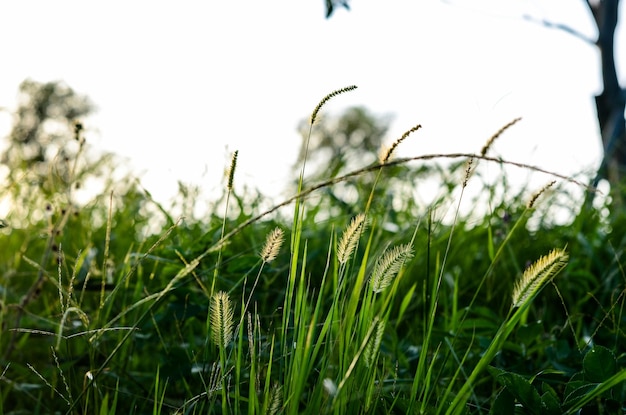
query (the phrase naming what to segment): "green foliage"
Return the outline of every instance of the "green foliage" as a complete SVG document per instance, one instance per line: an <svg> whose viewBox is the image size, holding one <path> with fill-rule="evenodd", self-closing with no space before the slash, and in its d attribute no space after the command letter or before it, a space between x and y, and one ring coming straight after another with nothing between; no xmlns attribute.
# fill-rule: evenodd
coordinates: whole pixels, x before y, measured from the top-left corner
<svg viewBox="0 0 626 415"><path fill-rule="evenodd" d="M554 415L576 413L582 408L590 410L596 409L599 413L616 414L623 413L619 403L626 401L626 388L624 382L626 378L626 369L617 370L617 359L611 350L602 346L595 346L587 351L583 359L582 370L574 374L565 385L559 385L558 391L547 382L541 382L539 389L532 385L532 381L521 375L492 367L489 371L492 375L504 388L498 396L490 412L494 414L513 413L515 401L519 402L525 413Z"/></svg>
<svg viewBox="0 0 626 415"><path fill-rule="evenodd" d="M394 160L381 165L372 160L352 173L347 165L308 186L302 169L295 198L262 212L267 202L257 195L238 195L230 184L204 217L177 219L132 184L121 193L109 188L78 207L64 189L74 184L77 176L51 193L34 185L20 217L31 218L18 228L10 215L0 237L0 351L0 410L33 413L207 413L211 414L390 413L619 413L626 398L624 359L624 289L626 278L621 267L626 230L619 220L608 222L595 211L577 211L578 200L562 187L540 195L531 209L525 204L535 196L508 186L504 165L498 180L488 180L481 169L490 160L477 154L469 168L466 156L445 165L428 160ZM572 220L566 225L554 224L547 208L557 196L569 203ZM427 204L416 198L417 176L440 184L441 194ZM346 209L340 183L362 189ZM178 208L191 211L193 192L182 185ZM234 155L228 178L236 180ZM527 295L511 298L516 285ZM39 201L51 199L50 208Z"/></svg>

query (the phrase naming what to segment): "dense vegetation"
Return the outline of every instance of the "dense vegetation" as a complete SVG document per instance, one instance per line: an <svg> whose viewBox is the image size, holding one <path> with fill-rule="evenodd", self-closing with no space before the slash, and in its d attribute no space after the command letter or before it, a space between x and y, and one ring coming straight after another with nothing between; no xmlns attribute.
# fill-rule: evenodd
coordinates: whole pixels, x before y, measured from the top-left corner
<svg viewBox="0 0 626 415"><path fill-rule="evenodd" d="M194 192L183 187L175 207L163 207L130 180L122 189L99 170L103 190L88 203L76 203L76 188L94 174L94 162L85 162L85 134L80 123L37 179L29 179L31 165L15 171L4 192L15 202L0 231L0 352L0 414L39 413L199 413L335 414L386 413L504 414L623 413L626 396L624 289L626 276L622 267L626 230L623 212L580 206L580 182L544 173L546 188L521 190L507 185L506 162L489 156L489 144L514 123L497 132L477 155L443 155L394 160L393 151L410 134L419 134L419 125L411 129L371 163L347 172L341 164L325 170L329 177L309 176L306 163L324 103L351 88L330 93L314 110L308 126L293 198L265 212L263 196L235 193L237 153L233 154L223 197L202 215L194 215ZM439 196L425 205L414 195L417 188L426 183L437 183ZM566 222L552 220L556 204L568 214ZM499 177L485 177L482 167L501 166Z"/></svg>

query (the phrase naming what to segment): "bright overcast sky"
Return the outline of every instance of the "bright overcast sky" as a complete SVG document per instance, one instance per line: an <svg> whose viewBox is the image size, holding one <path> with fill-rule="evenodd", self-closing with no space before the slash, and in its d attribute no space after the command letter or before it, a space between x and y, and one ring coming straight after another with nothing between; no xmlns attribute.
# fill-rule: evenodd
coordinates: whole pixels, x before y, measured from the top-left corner
<svg viewBox="0 0 626 415"><path fill-rule="evenodd" d="M266 194L275 195L284 189L290 166L296 156L300 140L295 128L325 94L355 83L360 89L333 99L323 110L335 113L350 105L363 105L375 113L395 116L387 141L392 141L418 122L424 127L400 148L402 157L435 152L479 152L486 139L503 125L519 115L524 119L497 141L493 152L507 159L534 164L569 175L597 165L601 153L592 98L601 89L597 50L574 36L530 22L524 15L566 24L592 39L596 33L583 1L479 1L351 0L352 11L338 10L329 21L324 18L324 0L231 1L117 1L101 2L69 1L22 1L0 3L0 37L2 41L2 75L0 79L0 107L13 108L19 83L27 77L42 82L61 79L78 92L88 95L98 107L97 115L88 121L87 139L98 148L113 151L129 159L151 192L162 199L175 194L177 180L201 185L209 192L219 188L230 151L240 150L236 183L259 187ZM620 30L616 51L626 51L624 30ZM620 57L622 83L626 84L623 52ZM9 125L5 116L1 131L4 136Z"/></svg>

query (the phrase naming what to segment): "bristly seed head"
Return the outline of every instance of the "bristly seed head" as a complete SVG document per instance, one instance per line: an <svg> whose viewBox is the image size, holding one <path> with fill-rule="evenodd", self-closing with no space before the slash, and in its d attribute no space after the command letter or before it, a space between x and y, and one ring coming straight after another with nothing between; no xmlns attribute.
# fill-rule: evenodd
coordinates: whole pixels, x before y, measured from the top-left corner
<svg viewBox="0 0 626 415"><path fill-rule="evenodd" d="M274 384L270 392L270 397L269 401L270 403L268 411L268 415L274 415L278 414L282 406L283 400L283 395L282 386L278 385L279 384Z"/></svg>
<svg viewBox="0 0 626 415"><path fill-rule="evenodd" d="M411 134L421 128L420 123L406 132L389 147L387 148L383 148L380 154L379 160L380 164L384 164L388 162L398 145L403 141Z"/></svg>
<svg viewBox="0 0 626 415"><path fill-rule="evenodd" d="M464 188L466 187L471 174L472 168L473 163L474 159L472 156L468 161L466 171L465 170L465 175L462 186Z"/></svg>
<svg viewBox="0 0 626 415"><path fill-rule="evenodd" d="M367 368L371 367L375 364L375 359L378 353L384 332L385 326L385 322L378 317L375 317L372 323L373 328L374 326L374 331L368 342L364 352L364 361Z"/></svg>
<svg viewBox="0 0 626 415"><path fill-rule="evenodd" d="M284 240L284 231L277 227L267 236L265 244L260 254L261 258L264 263L268 263L274 260L277 256Z"/></svg>
<svg viewBox="0 0 626 415"><path fill-rule="evenodd" d="M341 264L345 264L349 259L356 247L359 237L364 231L367 225L365 222L365 215L361 213L354 217L349 225L345 230L337 247L337 252L338 262Z"/></svg>
<svg viewBox="0 0 626 415"><path fill-rule="evenodd" d="M385 290L391 283L406 261L413 257L413 252L411 244L405 244L386 251L377 262L372 273L370 280L370 284L374 293L379 293Z"/></svg>
<svg viewBox="0 0 626 415"><path fill-rule="evenodd" d="M552 186L557 182L554 179L553 181L549 183L533 194L527 205L527 208L530 209L534 207L534 205L538 198Z"/></svg>
<svg viewBox="0 0 626 415"><path fill-rule="evenodd" d="M234 313L228 294L222 290L211 296L210 307L211 332L213 342L221 348L225 347L229 344L233 337Z"/></svg>
<svg viewBox="0 0 626 415"><path fill-rule="evenodd" d="M332 98L343 93L351 91L357 89L357 85L352 85L332 92L324 97L318 104L314 110L311 116L310 125L313 125L321 108Z"/></svg>
<svg viewBox="0 0 626 415"><path fill-rule="evenodd" d="M237 150L233 152L230 165L228 172L228 176L227 189L232 192L233 187L234 175L236 167L238 154L238 150Z"/></svg>
<svg viewBox="0 0 626 415"><path fill-rule="evenodd" d="M569 258L568 254L563 249L554 249L547 255L542 257L526 269L522 276L517 282L514 287L512 297L513 307L519 307L532 299L541 289L541 288L566 266Z"/></svg>
<svg viewBox="0 0 626 415"><path fill-rule="evenodd" d="M490 138L487 142L483 147L481 151L481 156L483 156L484 157L493 143L502 133L522 119L523 118L519 117L512 120L512 121L505 125L501 128L493 135Z"/></svg>

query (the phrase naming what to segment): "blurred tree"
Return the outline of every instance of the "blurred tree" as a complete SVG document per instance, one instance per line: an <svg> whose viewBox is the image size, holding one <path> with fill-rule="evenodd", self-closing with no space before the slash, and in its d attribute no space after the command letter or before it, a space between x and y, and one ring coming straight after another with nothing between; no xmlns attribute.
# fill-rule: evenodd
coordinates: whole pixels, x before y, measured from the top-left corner
<svg viewBox="0 0 626 415"><path fill-rule="evenodd" d="M310 140L308 152L308 162L312 163L313 172L309 173L308 177L315 180L322 180L334 177L341 171L362 167L375 161L383 139L388 130L390 122L389 117L377 117L363 107L350 107L342 114L336 117L325 117L315 124ZM309 119L301 121L299 129L302 139L302 143L295 169L299 168L304 160L309 126Z"/></svg>
<svg viewBox="0 0 626 415"><path fill-rule="evenodd" d="M91 113L94 108L91 102L85 97L77 94L69 87L61 82L40 83L32 80L26 80L19 86L18 106L15 112L14 123L8 138L8 145L0 162L8 168L7 180L11 189L15 191L26 181L31 185L35 185L49 194L54 190L47 186L51 174L66 179L69 172L69 161L79 150L82 145L80 137L81 124L76 120Z"/></svg>
<svg viewBox="0 0 626 415"><path fill-rule="evenodd" d="M74 122L80 118L90 114L94 108L88 98L79 95L66 85L60 82L41 83L31 80L26 80L19 86L18 106L13 127L9 137L9 146L2 158L2 162L12 171L28 168L37 170L47 174L47 166L64 146L62 142L68 135L73 136Z"/></svg>
<svg viewBox="0 0 626 415"><path fill-rule="evenodd" d="M302 142L297 162L292 169L298 174L306 155L305 187L343 175L352 171L379 163L378 158L392 118L385 116L376 116L363 107L350 107L337 116L327 116L320 118L314 124L309 142L308 153L305 154L307 139L309 132L309 120L303 120L299 128L302 138ZM331 206L324 206L330 210L319 210L331 215L342 214L352 215L362 212L366 205L372 191L374 189L374 204L371 208L410 214L416 206L414 199L410 197L414 189L412 185L414 178L428 171L427 166L409 168L405 165L387 166L382 172L381 180L385 181L374 188L377 171L368 172L349 180L326 187L322 190L327 197L322 199Z"/></svg>
<svg viewBox="0 0 626 415"><path fill-rule="evenodd" d="M95 187L91 180L97 178L112 180L111 174L115 165L113 154L105 153L88 156L86 143L83 137L83 124L79 121L93 112L95 107L87 97L79 94L63 82L57 81L42 83L27 79L20 84L12 128L5 140L5 148L0 159L0 164L3 168L2 181L4 188L1 196L11 208L10 214L13 225L31 221L33 206L43 209L51 204L60 206L64 209L73 208L75 203L75 190L83 186L85 181L90 181L90 191L97 192L98 187L104 188L107 184L101 183Z"/></svg>

